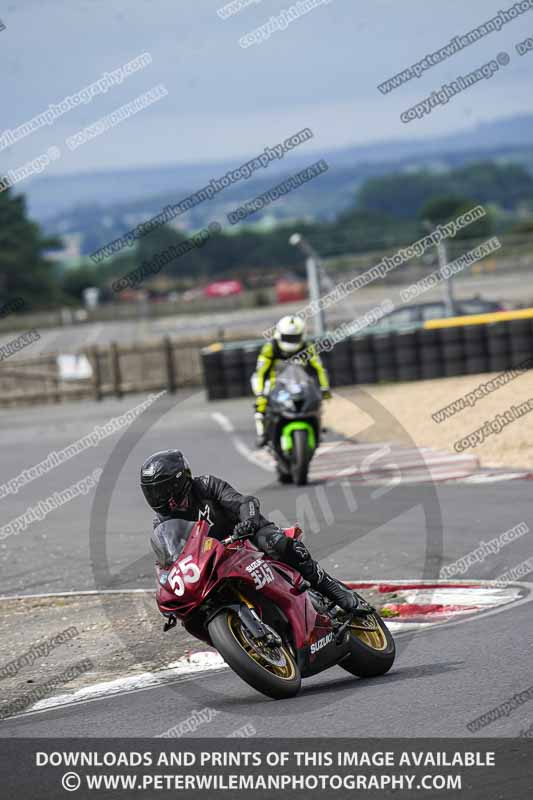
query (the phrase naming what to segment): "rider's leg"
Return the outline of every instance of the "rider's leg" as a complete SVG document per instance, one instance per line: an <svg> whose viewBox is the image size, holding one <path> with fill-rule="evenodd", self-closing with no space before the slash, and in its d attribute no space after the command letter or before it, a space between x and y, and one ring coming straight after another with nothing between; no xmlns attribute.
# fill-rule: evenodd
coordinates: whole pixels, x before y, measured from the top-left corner
<svg viewBox="0 0 533 800"><path fill-rule="evenodd" d="M347 612L353 612L358 604L356 598L352 592L339 581L325 572L318 562L314 560L303 542L289 538L274 523L260 529L253 537L254 543L269 556L285 563L297 570L305 580L309 582L313 588L319 591Z"/></svg>
<svg viewBox="0 0 533 800"><path fill-rule="evenodd" d="M265 413L268 400L265 396L261 395L261 396L256 397L255 406L255 421L257 444L258 447L263 447L266 443L265 417Z"/></svg>

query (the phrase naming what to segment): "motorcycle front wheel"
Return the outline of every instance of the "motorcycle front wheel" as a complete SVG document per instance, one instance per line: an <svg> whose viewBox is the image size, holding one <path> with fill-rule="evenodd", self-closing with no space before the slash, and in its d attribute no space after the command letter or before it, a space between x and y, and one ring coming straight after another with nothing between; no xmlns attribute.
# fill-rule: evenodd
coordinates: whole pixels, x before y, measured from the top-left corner
<svg viewBox="0 0 533 800"><path fill-rule="evenodd" d="M274 699L285 699L295 696L299 691L301 683L300 671L287 645L269 646L254 638L245 627L237 613L231 609L224 609L212 619L207 628L213 644L233 671L254 689Z"/></svg>
<svg viewBox="0 0 533 800"><path fill-rule="evenodd" d="M377 677L386 673L393 665L396 653L394 639L379 614L375 613L364 617L354 619L349 627L350 641L350 654L339 665L350 673L362 678Z"/></svg>
<svg viewBox="0 0 533 800"><path fill-rule="evenodd" d="M311 456L308 441L308 435L306 430L295 430L293 433L293 448L291 458L291 473L294 483L299 486L306 485L308 480L309 465Z"/></svg>

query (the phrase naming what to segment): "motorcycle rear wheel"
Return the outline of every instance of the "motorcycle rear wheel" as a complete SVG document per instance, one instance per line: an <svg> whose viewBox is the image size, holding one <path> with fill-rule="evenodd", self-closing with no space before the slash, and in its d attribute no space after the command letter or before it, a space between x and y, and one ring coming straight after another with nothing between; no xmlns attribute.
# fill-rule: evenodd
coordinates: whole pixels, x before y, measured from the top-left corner
<svg viewBox="0 0 533 800"><path fill-rule="evenodd" d="M376 677L380 676L389 671L394 662L396 652L394 639L379 614L375 613L363 618L355 618L350 626L350 655L338 665L351 673L361 678Z"/></svg>
<svg viewBox="0 0 533 800"><path fill-rule="evenodd" d="M208 629L213 644L233 671L254 689L274 699L284 699L295 696L299 691L301 683L301 675L298 666L288 648L284 644L275 648L262 647L245 629L238 615L231 609L224 609L211 620Z"/></svg>

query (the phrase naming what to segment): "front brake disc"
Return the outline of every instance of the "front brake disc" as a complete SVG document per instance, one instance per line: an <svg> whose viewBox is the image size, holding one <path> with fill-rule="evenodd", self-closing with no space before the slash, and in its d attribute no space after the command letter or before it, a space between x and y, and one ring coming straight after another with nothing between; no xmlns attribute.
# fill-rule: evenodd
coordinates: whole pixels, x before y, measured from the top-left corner
<svg viewBox="0 0 533 800"><path fill-rule="evenodd" d="M268 645L263 645L253 638L249 636L247 631L241 626L241 633L248 644L259 656L272 666L281 667L286 667L287 661L282 649L269 647Z"/></svg>

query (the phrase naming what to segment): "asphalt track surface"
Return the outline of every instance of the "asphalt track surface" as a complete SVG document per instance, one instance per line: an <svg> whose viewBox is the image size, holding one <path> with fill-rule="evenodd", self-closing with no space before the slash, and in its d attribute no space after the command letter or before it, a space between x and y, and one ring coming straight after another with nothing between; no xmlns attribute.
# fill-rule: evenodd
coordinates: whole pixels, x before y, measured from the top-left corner
<svg viewBox="0 0 533 800"><path fill-rule="evenodd" d="M259 494L266 515L304 522L309 549L334 574L347 579L436 577L440 568L523 520L530 521L530 483L524 480L477 486L456 485L376 487L343 487L337 482L297 488L278 486L267 472L243 457L243 444L252 444L250 406L246 400L207 405L201 392L164 398L124 435L116 434L1 501L3 525L32 505L104 466L104 480L118 463L117 480L67 504L27 530L0 543L1 593L11 595L102 588L140 588L153 586L153 562L147 546L152 517L137 487L139 465L149 452L176 445L188 452L195 472L221 475L243 491ZM254 692L229 671L190 677L169 685L0 722L0 736L156 736L187 718L192 711L209 706L219 712L212 721L196 730L197 736L225 736L245 724L253 724L258 736L471 736L465 724L533 684L530 653L531 605L527 602L496 613L398 639L399 654L392 673L374 681L360 681L337 668L305 681L299 698L275 703ZM144 398L0 412L1 483L130 408ZM530 533L469 570L467 578L493 578L531 556ZM531 702L483 729L478 736L516 736L531 724ZM236 433L227 433L211 415L215 410L228 416ZM92 541L90 531L91 509L96 498L100 506L92 517ZM179 657L169 642L169 661ZM109 515L102 512L109 495Z"/></svg>

